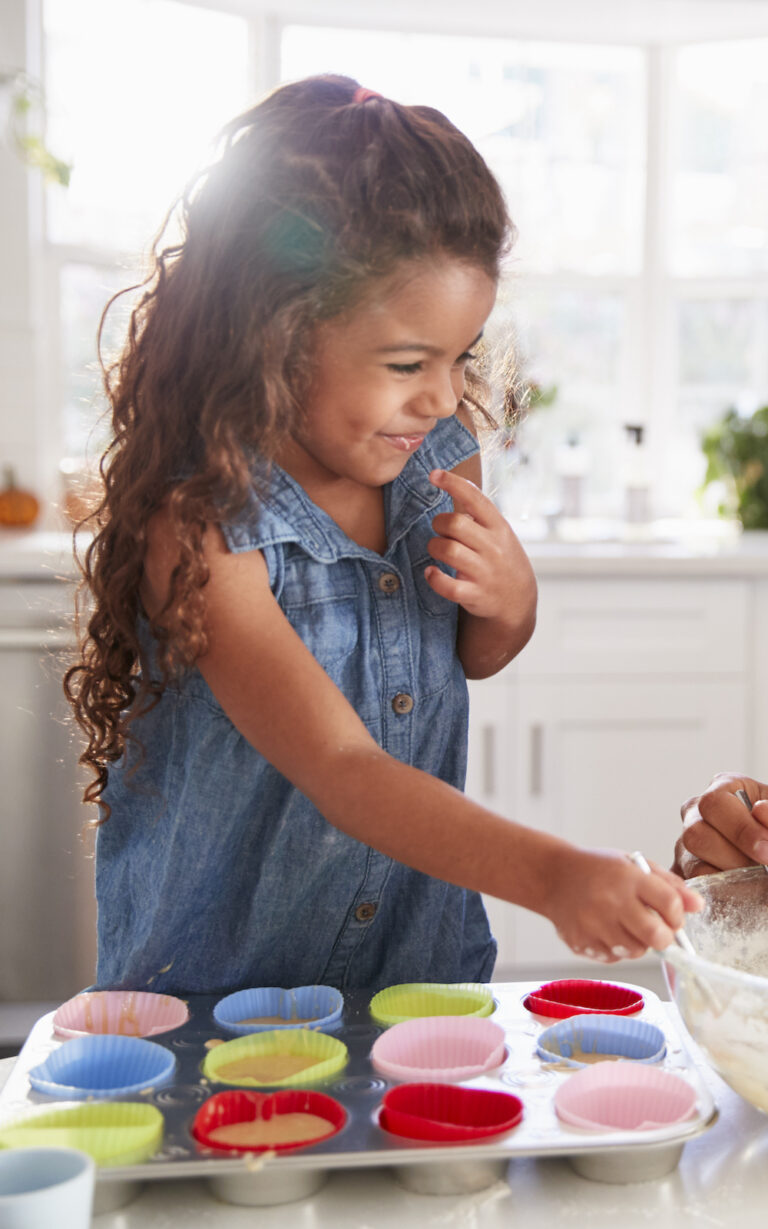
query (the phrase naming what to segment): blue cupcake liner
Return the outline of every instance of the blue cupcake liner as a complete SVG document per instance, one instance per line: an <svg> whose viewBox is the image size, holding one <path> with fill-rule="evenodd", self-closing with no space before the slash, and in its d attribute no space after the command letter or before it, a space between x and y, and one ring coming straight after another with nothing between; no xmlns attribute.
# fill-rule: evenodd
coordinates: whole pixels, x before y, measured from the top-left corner
<svg viewBox="0 0 768 1229"><path fill-rule="evenodd" d="M586 1053L612 1055L636 1062L650 1064L661 1062L667 1052L663 1031L646 1021L611 1015L571 1016L546 1029L539 1036L535 1052L546 1062L562 1064L576 1068L589 1065L572 1058L574 1048Z"/></svg>
<svg viewBox="0 0 768 1229"><path fill-rule="evenodd" d="M229 1032L240 1036L277 1029L306 1029L325 1032L340 1023L343 1009L343 997L337 989L322 985L311 985L288 989L272 987L252 988L236 992L220 1000L215 1006L213 1012L216 1022ZM241 1021L249 1018L282 1016L284 1023L245 1024Z"/></svg>
<svg viewBox="0 0 768 1229"><path fill-rule="evenodd" d="M67 1041L29 1072L30 1085L37 1091L52 1096L74 1100L96 1099L142 1091L167 1081L174 1071L176 1059L168 1049L156 1043L132 1037L109 1035L94 1035Z"/></svg>

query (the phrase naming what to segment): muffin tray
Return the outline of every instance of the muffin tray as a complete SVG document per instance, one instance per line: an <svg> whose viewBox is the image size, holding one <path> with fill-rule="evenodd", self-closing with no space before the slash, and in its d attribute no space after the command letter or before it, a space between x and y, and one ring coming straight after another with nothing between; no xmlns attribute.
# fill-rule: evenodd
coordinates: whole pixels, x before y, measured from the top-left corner
<svg viewBox="0 0 768 1229"><path fill-rule="evenodd" d="M371 1064L370 1049L385 1029L369 1015L370 994L348 993L341 1019L327 1033L345 1044L350 1055L344 1070L325 1081L301 1085L336 1099L347 1113L346 1125L335 1135L287 1152L227 1152L204 1147L190 1133L195 1114L209 1097L233 1087L204 1078L201 1069L211 1042L232 1041L232 1034L215 1023L214 1008L221 996L188 996L189 1020L151 1040L172 1052L177 1062L170 1080L130 1095L115 1095L112 1100L153 1105L163 1114L164 1136L158 1152L142 1163L98 1168L96 1210L106 1212L134 1199L145 1181L198 1177L207 1179L216 1195L227 1202L258 1205L276 1204L306 1197L318 1190L332 1169L388 1166L403 1185L419 1193L466 1194L505 1178L509 1161L522 1157L567 1157L578 1174L598 1181L623 1183L647 1180L670 1172L678 1163L686 1142L711 1126L717 1120L717 1107L678 1026L674 1007L642 987L644 1006L636 1017L660 1028L666 1041L666 1054L657 1069L679 1075L695 1088L696 1102L691 1118L673 1125L643 1130L587 1130L567 1125L555 1113L554 1098L559 1087L573 1076L574 1067L543 1061L536 1049L539 1036L551 1023L531 1014L522 1002L538 983L493 983L495 1011L487 1018L503 1028L506 1054L499 1066L460 1086L515 1094L523 1103L523 1120L506 1134L464 1143L427 1143L390 1134L378 1124L382 1097L399 1082L385 1077ZM32 1088L28 1072L71 1041L54 1036L52 1012L36 1022L0 1096L0 1129L50 1110L84 1104L39 1093Z"/></svg>

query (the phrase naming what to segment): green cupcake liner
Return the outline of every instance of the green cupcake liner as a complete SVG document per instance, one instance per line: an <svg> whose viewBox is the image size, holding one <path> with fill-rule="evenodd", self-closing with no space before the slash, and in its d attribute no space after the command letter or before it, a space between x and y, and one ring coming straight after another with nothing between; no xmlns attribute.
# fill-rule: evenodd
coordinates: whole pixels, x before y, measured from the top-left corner
<svg viewBox="0 0 768 1229"><path fill-rule="evenodd" d="M348 1059L348 1048L335 1037L305 1029L278 1029L244 1036L224 1043L209 1051L203 1063L203 1075L216 1082L245 1087L281 1087L302 1086L331 1078L344 1068ZM280 1055L293 1055L313 1059L313 1065L292 1075L266 1082L247 1077L233 1079L221 1074L222 1068L241 1059L266 1057Z"/></svg>
<svg viewBox="0 0 768 1229"><path fill-rule="evenodd" d="M163 1114L154 1107L143 1103L116 1102L92 1104L49 1111L13 1122L0 1129L0 1148L29 1147L62 1147L75 1148L87 1153L100 1166L120 1166L141 1164L157 1152L162 1144L164 1125Z"/></svg>
<svg viewBox="0 0 768 1229"><path fill-rule="evenodd" d="M492 992L487 985L468 983L445 984L435 983L409 983L388 987L375 995L369 1005L370 1014L377 1023L391 1025L420 1017L443 1016L465 1016L488 1017L496 1009Z"/></svg>

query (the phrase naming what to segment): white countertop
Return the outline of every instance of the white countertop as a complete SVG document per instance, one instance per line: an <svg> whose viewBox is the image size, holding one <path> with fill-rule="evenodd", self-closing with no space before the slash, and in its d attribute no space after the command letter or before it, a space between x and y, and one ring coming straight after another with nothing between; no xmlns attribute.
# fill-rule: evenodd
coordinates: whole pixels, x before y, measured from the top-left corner
<svg viewBox="0 0 768 1229"><path fill-rule="evenodd" d="M533 526L514 525L539 577L574 576L732 576L753 577L768 576L768 532L752 532L744 534L707 532L706 527L692 525L681 531L679 523L668 530L661 522L647 529L646 536L623 539L618 535L581 540L578 535L587 532L588 526L564 527L560 537L546 536ZM0 581L42 581L76 577L71 534L28 530L0 530ZM88 543L84 538L81 549Z"/></svg>
<svg viewBox="0 0 768 1229"><path fill-rule="evenodd" d="M61 578L74 578L77 574L73 554L72 534L52 531L20 530L0 529L0 580L51 581Z"/></svg>

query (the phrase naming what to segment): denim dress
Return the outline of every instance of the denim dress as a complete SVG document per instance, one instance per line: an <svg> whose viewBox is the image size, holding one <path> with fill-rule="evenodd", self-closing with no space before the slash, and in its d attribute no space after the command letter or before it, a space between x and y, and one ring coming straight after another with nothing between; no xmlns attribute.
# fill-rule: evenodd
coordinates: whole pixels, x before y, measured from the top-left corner
<svg viewBox="0 0 768 1229"><path fill-rule="evenodd" d="M235 728L196 668L165 689L159 704L133 726L144 752L132 750L110 769L106 798L113 812L97 835L98 985L173 993L215 993L246 987L324 983L344 989L376 989L406 981L488 981L497 954L480 896L406 867L334 828ZM468 700L465 676L456 652L457 606L433 592L425 579L432 517L450 507L450 499L427 480L432 468L452 468L477 450L473 436L454 418L439 422L393 483L384 488L388 547L384 556L354 543L284 471L274 468L266 498L253 498L236 522L221 526L231 551L263 551L273 592L287 619L357 712L375 741L391 755L463 789L466 764ZM392 825L409 825L408 810L392 812Z"/></svg>

